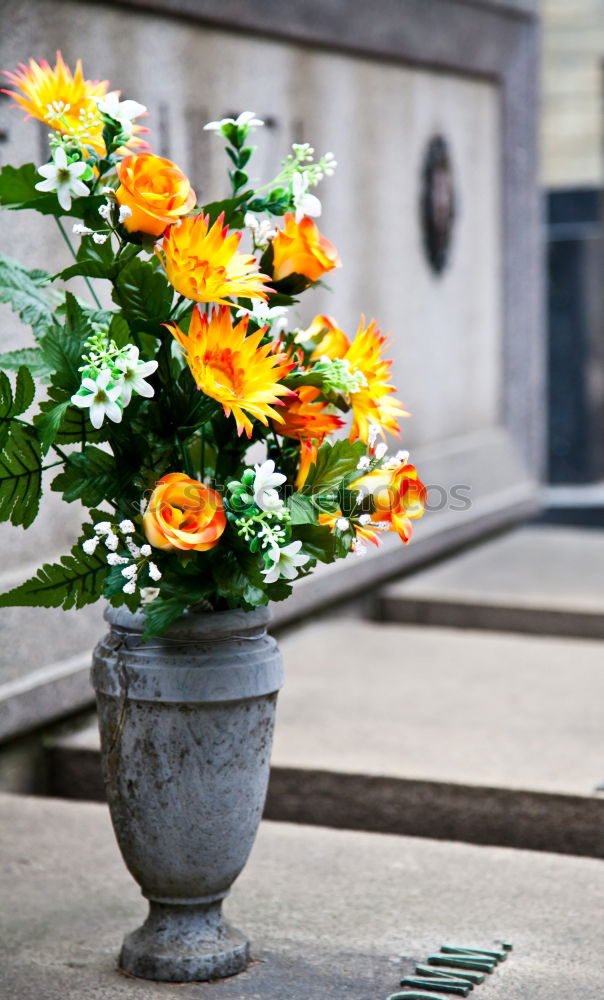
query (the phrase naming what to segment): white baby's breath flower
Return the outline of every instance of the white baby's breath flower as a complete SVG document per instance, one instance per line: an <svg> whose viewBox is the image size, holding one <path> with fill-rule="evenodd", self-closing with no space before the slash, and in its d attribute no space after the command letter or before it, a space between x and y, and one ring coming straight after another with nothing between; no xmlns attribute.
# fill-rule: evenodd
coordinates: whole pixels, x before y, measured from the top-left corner
<svg viewBox="0 0 604 1000"><path fill-rule="evenodd" d="M136 583L134 579L130 580L123 586L122 591L127 594L134 594L136 591Z"/></svg>
<svg viewBox="0 0 604 1000"><path fill-rule="evenodd" d="M336 528L341 531L345 531L349 529L350 523L348 519L343 517L341 517L336 520Z"/></svg>
<svg viewBox="0 0 604 1000"><path fill-rule="evenodd" d="M149 562L148 566L149 574L152 580L156 582L160 580L162 576L162 573L154 562Z"/></svg>
<svg viewBox="0 0 604 1000"><path fill-rule="evenodd" d="M126 566L121 570L121 574L127 579L135 579L137 575L137 569L136 565L131 564Z"/></svg>
<svg viewBox="0 0 604 1000"><path fill-rule="evenodd" d="M357 464L356 468L359 470L363 470L369 467L370 463L370 459L366 456L361 456Z"/></svg>
<svg viewBox="0 0 604 1000"><path fill-rule="evenodd" d="M132 210L129 206L121 205L119 211L119 224L123 223L126 219L132 216Z"/></svg>
<svg viewBox="0 0 604 1000"><path fill-rule="evenodd" d="M99 535L107 534L108 532L112 531L112 524L108 521L103 521L97 523L94 527L95 532Z"/></svg>
<svg viewBox="0 0 604 1000"><path fill-rule="evenodd" d="M98 208L98 213L105 221L109 221L111 216L111 206L107 203L106 203Z"/></svg>
<svg viewBox="0 0 604 1000"><path fill-rule="evenodd" d="M125 534L131 534L135 532L135 527L132 521L128 519L125 519L120 522L119 527L120 531Z"/></svg>
<svg viewBox="0 0 604 1000"><path fill-rule="evenodd" d="M407 464L409 457L409 451L405 450L399 450L395 456L396 460L402 465Z"/></svg>
<svg viewBox="0 0 604 1000"><path fill-rule="evenodd" d="M76 235L91 235L93 232L93 230L86 226L80 223L76 223L73 225L72 232Z"/></svg>
<svg viewBox="0 0 604 1000"><path fill-rule="evenodd" d="M124 565L130 561L125 557L120 555L115 552L110 552L107 556L107 564L111 566Z"/></svg>
<svg viewBox="0 0 604 1000"><path fill-rule="evenodd" d="M375 449L374 455L375 459L379 460L383 459L387 452L387 446L384 442L380 442Z"/></svg>
<svg viewBox="0 0 604 1000"><path fill-rule="evenodd" d="M360 515L358 520L361 525L366 525L370 523L371 521L371 515L367 513Z"/></svg>
<svg viewBox="0 0 604 1000"><path fill-rule="evenodd" d="M88 555L92 555L95 551L100 540L98 536L97 537L89 538L84 541L82 545L83 551Z"/></svg>
<svg viewBox="0 0 604 1000"><path fill-rule="evenodd" d="M147 557L151 556L152 552L152 549L150 545L146 544L145 544L141 547L140 551L142 556Z"/></svg>
<svg viewBox="0 0 604 1000"><path fill-rule="evenodd" d="M105 538L105 544L107 548L111 551L116 552L119 542L119 537L112 532L108 532Z"/></svg>
<svg viewBox="0 0 604 1000"><path fill-rule="evenodd" d="M141 550L131 538L127 536L126 540L126 546L132 557L132 558L136 559L140 558L141 554Z"/></svg>
<svg viewBox="0 0 604 1000"><path fill-rule="evenodd" d="M93 242L100 245L105 243L108 238L108 234L104 234L96 232L93 232L92 236Z"/></svg>

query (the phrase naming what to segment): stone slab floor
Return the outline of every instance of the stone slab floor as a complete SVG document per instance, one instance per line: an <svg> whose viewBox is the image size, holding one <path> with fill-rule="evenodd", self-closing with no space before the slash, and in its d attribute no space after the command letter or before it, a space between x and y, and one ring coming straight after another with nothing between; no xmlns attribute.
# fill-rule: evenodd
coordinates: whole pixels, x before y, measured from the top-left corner
<svg viewBox="0 0 604 1000"><path fill-rule="evenodd" d="M470 995L477 1000L600 1000L604 992L601 927L604 898L604 867L601 861L392 836L264 823L249 863L225 907L229 919L250 935L255 962L247 972L226 982L177 986L150 983L121 976L114 966L123 933L142 921L146 907L118 854L105 805L0 795L1 831L0 900L0 996L5 1000L154 1000L158 998L225 1000L383 1000L397 990L400 976L445 943L486 946L499 939L513 942L513 954Z"/></svg>

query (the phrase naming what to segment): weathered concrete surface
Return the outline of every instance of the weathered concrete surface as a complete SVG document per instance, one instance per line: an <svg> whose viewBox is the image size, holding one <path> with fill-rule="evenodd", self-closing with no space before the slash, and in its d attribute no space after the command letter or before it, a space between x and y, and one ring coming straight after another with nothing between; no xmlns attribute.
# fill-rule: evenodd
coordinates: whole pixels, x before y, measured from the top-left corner
<svg viewBox="0 0 604 1000"><path fill-rule="evenodd" d="M305 627L281 638L287 680L279 699L268 812L271 818L569 852L604 855L604 797L592 794L604 777L604 650L599 642L381 624L341 619ZM53 790L60 795L94 798L102 796L97 735L94 729L60 742L51 752Z"/></svg>
<svg viewBox="0 0 604 1000"><path fill-rule="evenodd" d="M176 988L123 977L115 971L115 958L123 931L140 921L146 906L118 856L105 806L3 795L2 864L0 868L2 1000L145 1000L172 995L188 1000L219 996L229 1000L284 1000L300 996L320 1000L383 1000L396 989L401 975L444 943L486 946L498 938L513 941L515 951L473 995L480 1000L544 1000L581 998L596 1000L604 991L600 928L604 894L604 870L600 861L396 837L264 823L251 859L225 906L230 919L249 933L256 962L245 974L219 984L192 984Z"/></svg>
<svg viewBox="0 0 604 1000"><path fill-rule="evenodd" d="M555 526L529 526L514 531L384 589L380 602L380 612L383 618L395 621L494 629L507 629L522 632L604 638L604 530Z"/></svg>

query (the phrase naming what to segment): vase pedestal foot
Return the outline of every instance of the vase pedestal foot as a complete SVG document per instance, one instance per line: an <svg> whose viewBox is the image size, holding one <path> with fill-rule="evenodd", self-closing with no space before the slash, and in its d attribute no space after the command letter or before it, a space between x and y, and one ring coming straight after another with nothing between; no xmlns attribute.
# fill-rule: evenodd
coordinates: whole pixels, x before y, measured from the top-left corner
<svg viewBox="0 0 604 1000"><path fill-rule="evenodd" d="M190 982L224 978L242 972L249 964L249 942L243 934L225 922L221 913L221 901L210 904L167 904L150 901L150 912L144 924L125 937L119 959L119 969L141 978L166 982Z"/></svg>

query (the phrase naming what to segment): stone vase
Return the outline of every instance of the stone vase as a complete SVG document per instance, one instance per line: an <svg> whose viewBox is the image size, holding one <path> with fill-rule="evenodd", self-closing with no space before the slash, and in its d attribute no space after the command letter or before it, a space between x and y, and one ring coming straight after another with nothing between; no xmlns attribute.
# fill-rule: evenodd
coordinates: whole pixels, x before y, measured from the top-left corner
<svg viewBox="0 0 604 1000"><path fill-rule="evenodd" d="M247 967L250 944L244 934L225 923L221 904L246 862L254 841L266 797L277 693L282 683L282 661L275 641L266 634L269 610L189 613L162 637L143 642L144 616L109 607L105 615L111 630L94 650L92 678L97 696L104 776L112 822L124 861L150 904L146 923L125 937L119 960L120 968L138 977L169 982L201 981L233 975Z"/></svg>

